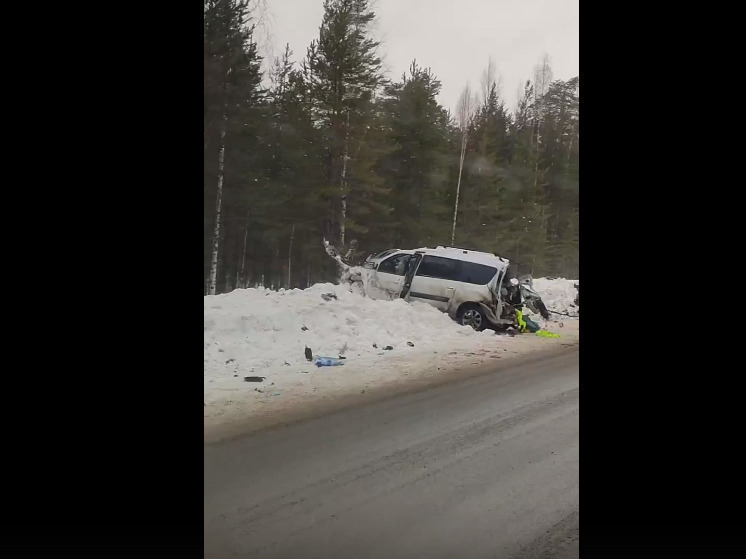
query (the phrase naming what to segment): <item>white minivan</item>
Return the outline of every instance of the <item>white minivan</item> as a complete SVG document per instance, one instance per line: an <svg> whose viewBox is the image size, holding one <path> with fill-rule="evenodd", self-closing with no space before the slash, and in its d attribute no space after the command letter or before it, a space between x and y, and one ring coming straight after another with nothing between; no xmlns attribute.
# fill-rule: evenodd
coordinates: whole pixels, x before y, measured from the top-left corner
<svg viewBox="0 0 746 559"><path fill-rule="evenodd" d="M481 330L490 325L498 328L514 325L513 307L504 301L505 290L501 288L510 261L493 254L461 248L439 246L435 248L424 248L412 250L391 249L369 257L363 265L367 294L372 298L403 298L408 301L417 300L426 302L447 313L459 323Z"/></svg>

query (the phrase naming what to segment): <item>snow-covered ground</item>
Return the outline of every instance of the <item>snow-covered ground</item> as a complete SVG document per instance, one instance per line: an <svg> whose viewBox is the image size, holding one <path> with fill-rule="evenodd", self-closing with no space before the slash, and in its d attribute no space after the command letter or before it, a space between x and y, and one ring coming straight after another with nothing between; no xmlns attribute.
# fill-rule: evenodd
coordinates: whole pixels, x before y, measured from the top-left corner
<svg viewBox="0 0 746 559"><path fill-rule="evenodd" d="M537 278L533 280L533 287L541 296L547 308L556 312L574 316L578 316L578 309L574 306L574 301L579 292L573 286L579 282L577 280Z"/></svg>
<svg viewBox="0 0 746 559"><path fill-rule="evenodd" d="M427 303L373 300L340 285L318 284L304 290L239 289L227 294L204 297L204 374L205 428L268 414L306 402L332 398L394 383L416 382L445 371L577 342L579 321L558 315L547 323L536 315L531 317L549 330L561 335L560 339L549 339L527 334L514 337L500 336L491 331L478 333L460 325ZM575 315L573 301L577 293L573 280L536 278L533 284L550 310ZM315 356L345 357L343 366L318 368L303 355L307 346ZM245 382L245 376L264 376L263 382ZM332 292L337 298L321 297Z"/></svg>

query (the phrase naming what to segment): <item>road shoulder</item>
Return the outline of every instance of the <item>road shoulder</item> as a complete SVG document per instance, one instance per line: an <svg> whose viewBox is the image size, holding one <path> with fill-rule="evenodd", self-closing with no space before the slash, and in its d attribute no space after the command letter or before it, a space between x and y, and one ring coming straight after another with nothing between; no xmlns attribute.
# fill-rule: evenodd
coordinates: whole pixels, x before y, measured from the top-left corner
<svg viewBox="0 0 746 559"><path fill-rule="evenodd" d="M411 354L400 359L396 366L379 372L355 367L324 369L304 375L307 382L281 392L282 398L273 397L271 388L261 385L267 392L258 393L248 382L242 392L230 394L226 400L220 401L205 410L204 444L212 444L241 437L259 431L280 427L402 395L420 392L434 387L488 374L493 374L576 351L579 344L579 321L573 321L556 330L562 338L542 338L528 334L511 338L496 336L491 340L481 340L476 345L459 348L447 348L435 355ZM344 382L338 382L338 375L345 375Z"/></svg>

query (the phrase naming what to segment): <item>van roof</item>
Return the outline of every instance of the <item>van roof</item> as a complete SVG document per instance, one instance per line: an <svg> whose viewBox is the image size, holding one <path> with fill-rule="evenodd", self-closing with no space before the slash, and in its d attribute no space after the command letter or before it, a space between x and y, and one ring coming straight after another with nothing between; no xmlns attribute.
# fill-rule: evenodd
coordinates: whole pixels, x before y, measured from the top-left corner
<svg viewBox="0 0 746 559"><path fill-rule="evenodd" d="M509 264L508 260L491 253L477 251L465 248L437 246L436 248L430 248L424 247L415 250L424 252L429 255L444 257L497 267L500 270L507 268Z"/></svg>
<svg viewBox="0 0 746 559"><path fill-rule="evenodd" d="M460 247L452 247L438 246L435 248L424 247L416 249L390 249L369 258L376 260L381 260L395 253L413 254L416 252L423 252L429 255L444 257L476 263L495 267L499 270L503 270L508 267L510 261L492 253L482 252Z"/></svg>

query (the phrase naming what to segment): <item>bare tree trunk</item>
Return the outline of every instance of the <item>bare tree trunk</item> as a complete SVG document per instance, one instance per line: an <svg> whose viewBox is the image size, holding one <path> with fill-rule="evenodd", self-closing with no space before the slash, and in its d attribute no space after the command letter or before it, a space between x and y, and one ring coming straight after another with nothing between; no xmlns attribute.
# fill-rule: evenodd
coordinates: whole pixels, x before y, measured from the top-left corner
<svg viewBox="0 0 746 559"><path fill-rule="evenodd" d="M486 106L490 95L493 83L495 83L496 79L495 74L496 74L494 61L490 55L487 67L483 72L481 81L482 105Z"/></svg>
<svg viewBox="0 0 746 559"><path fill-rule="evenodd" d="M458 205L459 201L460 191L460 187L462 172L463 164L465 155L466 143L465 138L466 137L462 136L462 141L460 158L459 167L459 172L457 184L457 188L456 199L454 209L453 221L452 228L451 245L453 246L455 242L455 231L457 220Z"/></svg>
<svg viewBox="0 0 746 559"><path fill-rule="evenodd" d="M249 220L247 216L247 219L243 243L243 247L241 259L240 269L237 275L239 279L237 282L237 287L245 288L247 284L246 280L245 269L245 259L247 248L248 231L249 225Z"/></svg>
<svg viewBox="0 0 746 559"><path fill-rule="evenodd" d="M287 280L287 289L290 289L291 275L292 254L295 225L293 223L291 231L289 247L288 263Z"/></svg>
<svg viewBox="0 0 746 559"><path fill-rule="evenodd" d="M213 240L211 264L208 293L211 295L216 295L217 272L219 247L220 225L222 205L222 197L224 174L225 138L227 123L227 114L224 109L222 117L222 121L220 131L220 144L218 164L217 198L216 203L216 216L213 236Z"/></svg>
<svg viewBox="0 0 746 559"><path fill-rule="evenodd" d="M538 170L540 150L541 139L540 130L542 119L542 111L541 106L536 104L542 101L535 99L535 109L537 118L536 129L535 163L534 166L534 190L535 192L537 187L538 181Z"/></svg>
<svg viewBox="0 0 746 559"><path fill-rule="evenodd" d="M273 285L272 289L279 289L283 280L282 265L280 257L280 252L279 241L276 247L276 253L275 258L272 265L272 281Z"/></svg>
<svg viewBox="0 0 746 559"><path fill-rule="evenodd" d="M538 128L537 129L537 135L536 154L535 158L534 181L534 190L536 190L538 182L538 177L539 155L539 149L541 140L540 135Z"/></svg>
<svg viewBox="0 0 746 559"><path fill-rule="evenodd" d="M567 157L565 165L565 183L567 180L569 173L570 161L571 163L572 150L574 143L574 139L576 127L574 124L571 128L570 136L570 140Z"/></svg>
<svg viewBox="0 0 746 559"><path fill-rule="evenodd" d="M457 121L461 134L461 148L456 198L454 208L454 212L452 228L451 245L455 244L455 232L457 220L457 215L460 192L460 186L463 166L468 139L468 130L472 119L475 102L468 82L460 96L457 107Z"/></svg>
<svg viewBox="0 0 746 559"><path fill-rule="evenodd" d="M531 270L531 274L533 277L536 263L538 256L542 257L541 265L545 265L544 257L547 233L547 219L545 206L542 203L539 218L539 231L542 236L542 242L538 246L534 241L534 253Z"/></svg>
<svg viewBox="0 0 746 559"><path fill-rule="evenodd" d="M343 163L340 188L341 192L341 208L340 231L340 244L344 246L345 240L345 223L347 212L347 202L346 198L347 192L346 176L348 156L349 136L349 107L347 110L347 122L346 126L344 150L343 159Z"/></svg>
<svg viewBox="0 0 746 559"><path fill-rule="evenodd" d="M542 59L541 65L535 68L534 106L536 117L536 144L535 161L534 184L534 189L536 189L538 182L538 171L540 150L541 138L541 133L540 128L543 120L544 104L544 96L552 79L552 72L549 61L549 57L546 53Z"/></svg>

